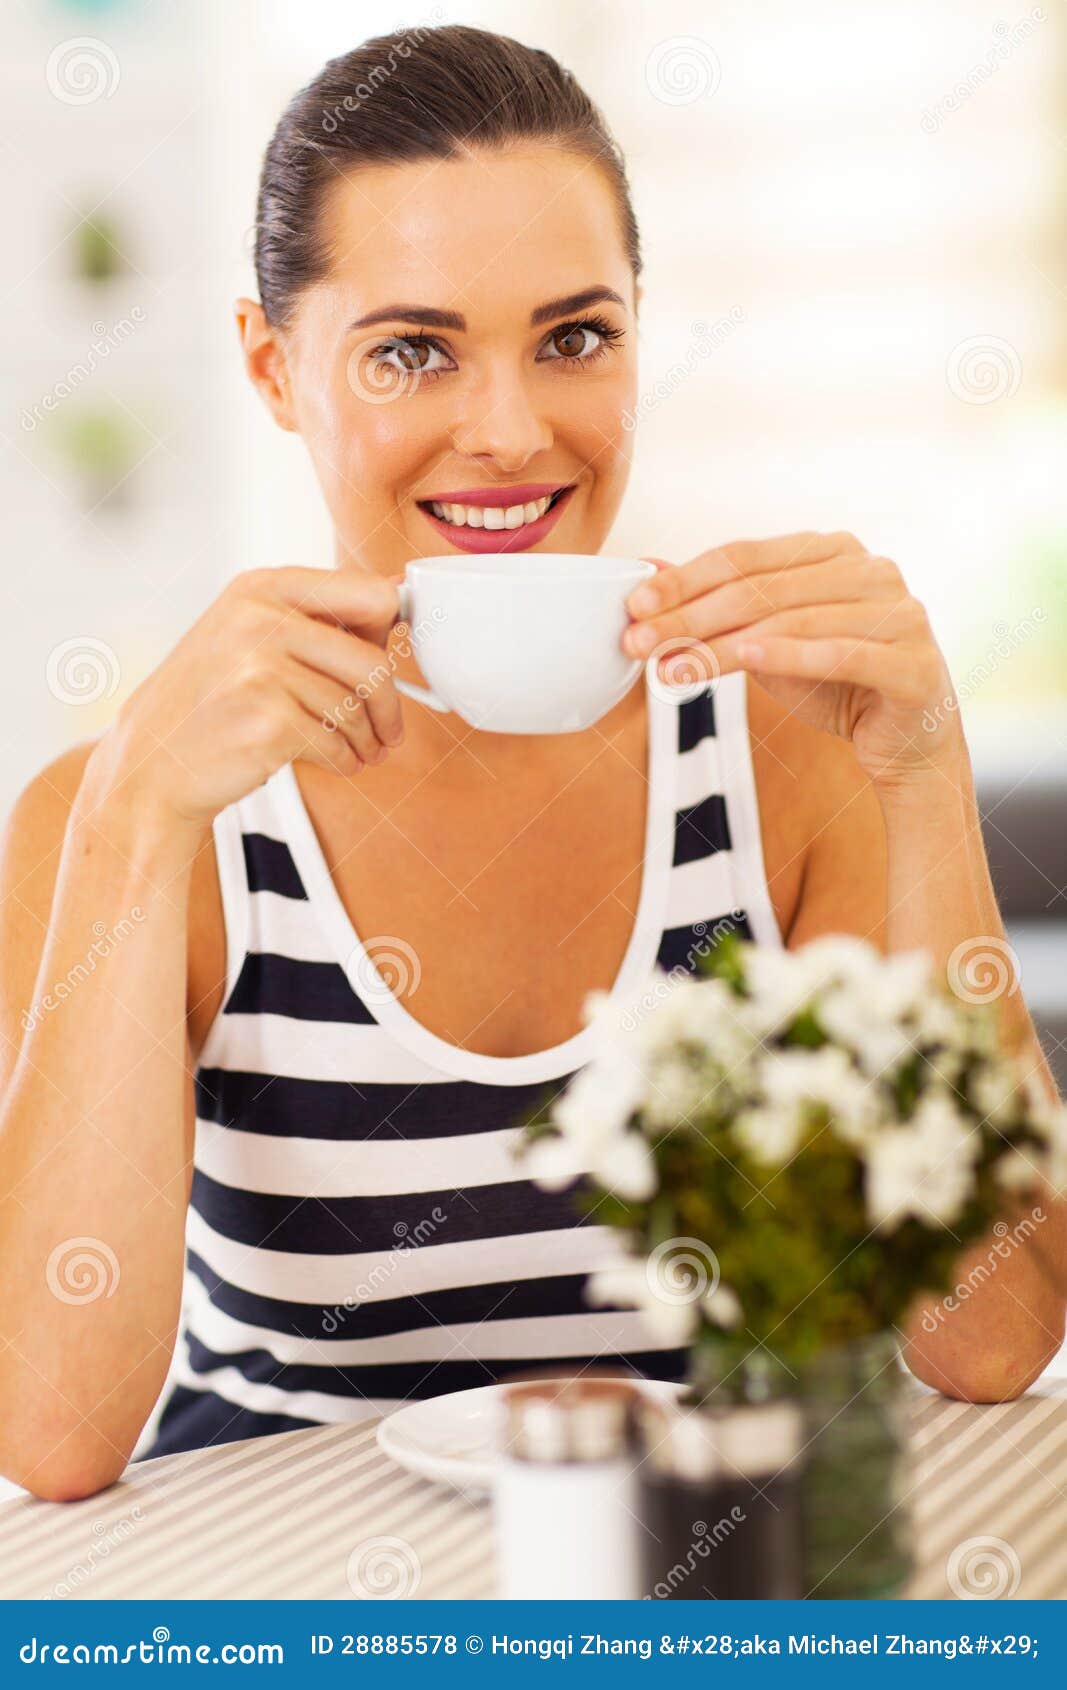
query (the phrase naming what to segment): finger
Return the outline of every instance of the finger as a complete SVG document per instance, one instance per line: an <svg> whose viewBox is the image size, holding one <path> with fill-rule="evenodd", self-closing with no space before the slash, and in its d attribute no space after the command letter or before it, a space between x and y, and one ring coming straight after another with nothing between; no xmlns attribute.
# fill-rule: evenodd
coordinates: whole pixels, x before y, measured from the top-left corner
<svg viewBox="0 0 1067 1690"><path fill-rule="evenodd" d="M404 738L401 705L393 683L393 664L384 649L349 632L305 614L294 614L287 621L283 631L287 651L309 667L317 670L341 683L344 692L355 695L365 706L375 733L383 745L396 747Z"/></svg>
<svg viewBox="0 0 1067 1690"><path fill-rule="evenodd" d="M291 759L302 759L347 778L362 774L365 765L346 736L341 733L329 731L321 717L306 708L290 694L287 701L291 707L290 730L287 737L291 750Z"/></svg>
<svg viewBox="0 0 1067 1690"><path fill-rule="evenodd" d="M777 635L754 639L729 635L723 643L722 670L741 668L757 673L820 681L849 682L868 687L909 708L920 708L930 697L936 684L927 652L871 640L858 640L844 636L814 639Z"/></svg>
<svg viewBox="0 0 1067 1690"><path fill-rule="evenodd" d="M729 582L793 568L800 564L824 562L836 557L849 556L857 558L868 554L852 534L803 532L769 540L732 542L725 546L707 551L687 563L667 569L633 591L627 601L627 608L634 617L642 620L674 608L695 596Z"/></svg>
<svg viewBox="0 0 1067 1690"><path fill-rule="evenodd" d="M387 750L378 737L368 716L365 704L356 691L344 691L334 680L301 663L291 662L283 669L281 678L288 691L332 734L339 734L346 739L363 764L378 764L386 758Z"/></svg>
<svg viewBox="0 0 1067 1690"><path fill-rule="evenodd" d="M725 588L692 601L677 611L628 628L623 644L635 656L648 655L659 644L674 638L718 642L728 632L745 633L757 639L767 632L811 637L844 634L890 641L918 632L918 605L910 599L852 599L830 598L834 583L829 577L825 584L827 600L776 607L771 600L764 604L750 597L747 616L722 610Z"/></svg>
<svg viewBox="0 0 1067 1690"><path fill-rule="evenodd" d="M319 570L294 566L254 573L266 578L265 589L278 600L309 615L322 618L354 631L384 637L399 615L399 595L396 581L353 567L331 570Z"/></svg>

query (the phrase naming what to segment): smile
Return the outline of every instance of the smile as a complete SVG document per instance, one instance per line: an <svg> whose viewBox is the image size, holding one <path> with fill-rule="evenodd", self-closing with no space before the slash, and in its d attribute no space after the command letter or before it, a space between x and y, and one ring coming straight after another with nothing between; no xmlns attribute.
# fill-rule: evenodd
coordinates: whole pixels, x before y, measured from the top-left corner
<svg viewBox="0 0 1067 1690"><path fill-rule="evenodd" d="M574 486L537 485L464 491L418 502L419 507L434 527L459 549L470 551L509 551L526 549L545 537L554 525Z"/></svg>

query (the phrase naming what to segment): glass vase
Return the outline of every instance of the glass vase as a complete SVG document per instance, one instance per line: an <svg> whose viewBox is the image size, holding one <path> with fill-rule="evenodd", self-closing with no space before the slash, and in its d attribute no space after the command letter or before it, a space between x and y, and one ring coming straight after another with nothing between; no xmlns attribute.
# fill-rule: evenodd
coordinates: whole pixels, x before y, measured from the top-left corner
<svg viewBox="0 0 1067 1690"><path fill-rule="evenodd" d="M906 1428L906 1381L892 1334L880 1334L825 1353L803 1369L796 1388L804 1419L806 1441L803 1492L804 1596L817 1599L879 1599L899 1594L912 1569Z"/></svg>

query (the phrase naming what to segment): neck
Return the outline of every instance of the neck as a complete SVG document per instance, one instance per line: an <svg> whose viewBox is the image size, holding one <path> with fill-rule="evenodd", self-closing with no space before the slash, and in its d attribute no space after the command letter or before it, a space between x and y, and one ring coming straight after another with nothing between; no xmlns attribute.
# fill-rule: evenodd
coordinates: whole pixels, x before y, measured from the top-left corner
<svg viewBox="0 0 1067 1690"><path fill-rule="evenodd" d="M587 730L577 733L546 735L503 734L475 730L455 714L442 715L410 699L403 699L405 742L400 755L414 785L424 781L469 789L472 794L504 789L548 787L559 791L599 759L614 777L623 773L625 764L644 774L647 713L644 686L639 681L613 709ZM404 678L419 679L415 665L398 671Z"/></svg>

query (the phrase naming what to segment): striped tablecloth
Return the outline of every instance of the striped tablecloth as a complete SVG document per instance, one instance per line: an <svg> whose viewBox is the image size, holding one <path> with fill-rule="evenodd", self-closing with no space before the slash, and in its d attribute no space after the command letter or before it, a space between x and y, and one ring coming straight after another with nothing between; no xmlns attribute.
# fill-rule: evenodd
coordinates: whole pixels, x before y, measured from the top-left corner
<svg viewBox="0 0 1067 1690"><path fill-rule="evenodd" d="M403 1471L378 1449L373 1423L306 1430L133 1465L110 1491L74 1504L51 1504L23 1496L0 1507L0 1596L7 1598L351 1598L355 1595L480 1598L494 1595L493 1543L488 1505ZM1067 1597L1067 1380L1049 1380L1016 1403L982 1407L958 1404L916 1388L911 1404L911 1495L919 1563L909 1597L966 1596Z"/></svg>

